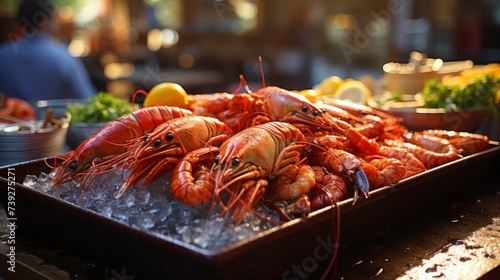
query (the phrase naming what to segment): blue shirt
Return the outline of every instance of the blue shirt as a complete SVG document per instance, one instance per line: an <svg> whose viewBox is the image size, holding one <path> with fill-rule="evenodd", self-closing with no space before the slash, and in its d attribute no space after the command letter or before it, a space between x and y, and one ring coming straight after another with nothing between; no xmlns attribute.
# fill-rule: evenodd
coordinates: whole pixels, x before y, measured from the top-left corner
<svg viewBox="0 0 500 280"><path fill-rule="evenodd" d="M55 42L50 36L42 34L37 34L31 37L21 37L19 41L9 42L0 45L0 91L8 96L20 98L30 102L45 99L78 98L87 98L95 94L96 91L82 62L69 54L66 47L62 44Z"/></svg>

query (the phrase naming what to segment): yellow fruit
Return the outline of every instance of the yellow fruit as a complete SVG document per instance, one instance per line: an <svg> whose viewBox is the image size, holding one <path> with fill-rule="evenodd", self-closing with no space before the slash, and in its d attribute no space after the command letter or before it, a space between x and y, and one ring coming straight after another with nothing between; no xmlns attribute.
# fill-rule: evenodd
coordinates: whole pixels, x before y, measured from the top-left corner
<svg viewBox="0 0 500 280"><path fill-rule="evenodd" d="M185 91L179 84L171 82L166 82L155 85L149 92L144 101L143 105L144 107L161 106L170 106L177 107L186 108L186 103L188 95Z"/></svg>
<svg viewBox="0 0 500 280"><path fill-rule="evenodd" d="M462 85L466 84L466 80L468 79L461 76L447 75L446 75L442 78L441 82L445 85L451 87L459 87Z"/></svg>
<svg viewBox="0 0 500 280"><path fill-rule="evenodd" d="M314 103L314 102L318 101L321 97L320 93L317 91L313 89L306 89L304 90L298 92L298 93L303 96L307 98L310 101Z"/></svg>
<svg viewBox="0 0 500 280"><path fill-rule="evenodd" d="M328 96L333 96L338 88L344 83L344 80L337 76L331 76L327 78L326 78L321 82L319 86L319 90L318 90L321 95Z"/></svg>
<svg viewBox="0 0 500 280"><path fill-rule="evenodd" d="M484 72L493 76L494 77L500 77L500 64L496 63L491 63L484 66Z"/></svg>
<svg viewBox="0 0 500 280"><path fill-rule="evenodd" d="M371 95L371 91L361 82L356 80L350 80L343 82L336 91L333 97L339 99L344 99L354 101L362 104L366 104Z"/></svg>

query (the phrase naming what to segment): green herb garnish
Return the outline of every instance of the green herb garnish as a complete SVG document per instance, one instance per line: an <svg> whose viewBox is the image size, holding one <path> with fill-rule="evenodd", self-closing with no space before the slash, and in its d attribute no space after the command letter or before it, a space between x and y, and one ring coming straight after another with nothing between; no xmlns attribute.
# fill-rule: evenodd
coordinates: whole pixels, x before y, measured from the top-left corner
<svg viewBox="0 0 500 280"><path fill-rule="evenodd" d="M500 90L500 79L490 75L485 75L465 84L446 85L435 80L431 80L427 81L423 88L422 95L426 107L431 108L443 108L447 111L454 111L469 110L485 108L489 108L492 113L495 117L498 117L499 113L496 103L497 94Z"/></svg>
<svg viewBox="0 0 500 280"><path fill-rule="evenodd" d="M68 112L71 114L71 123L85 123L89 124L112 121L124 115L134 111L132 104L126 100L115 96L109 93L101 92L86 100L85 104L75 103L67 103Z"/></svg>

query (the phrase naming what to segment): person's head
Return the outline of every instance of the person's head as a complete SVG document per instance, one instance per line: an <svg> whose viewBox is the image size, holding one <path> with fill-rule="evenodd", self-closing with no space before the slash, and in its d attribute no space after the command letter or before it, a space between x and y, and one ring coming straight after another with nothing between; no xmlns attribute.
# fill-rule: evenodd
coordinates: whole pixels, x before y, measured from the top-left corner
<svg viewBox="0 0 500 280"><path fill-rule="evenodd" d="M52 26L55 21L56 10L51 0L23 0L20 4L17 15L20 23L23 27L24 32L31 32L46 31L52 28Z"/></svg>

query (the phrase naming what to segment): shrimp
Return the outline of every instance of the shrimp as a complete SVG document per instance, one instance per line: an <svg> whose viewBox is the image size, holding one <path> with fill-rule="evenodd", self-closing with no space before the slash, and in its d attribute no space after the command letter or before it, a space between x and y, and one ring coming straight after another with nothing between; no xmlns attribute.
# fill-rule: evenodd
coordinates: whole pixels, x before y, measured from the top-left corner
<svg viewBox="0 0 500 280"><path fill-rule="evenodd" d="M407 178L426 171L426 167L416 156L409 152L405 149L401 147L397 147L381 146L378 154L385 157L398 159L404 166L406 170L406 174L403 178Z"/></svg>
<svg viewBox="0 0 500 280"><path fill-rule="evenodd" d="M271 180L282 175L287 174L303 161L302 150L305 144L299 144L306 139L301 131L293 125L282 122L270 122L248 128L239 132L224 142L220 148L220 152L215 161L214 173L216 184L212 209L218 203L226 214L232 210L232 219L237 223L242 221L245 214L249 212L263 196ZM227 202L223 200L222 193L227 193L231 196Z"/></svg>
<svg viewBox="0 0 500 280"><path fill-rule="evenodd" d="M489 140L488 136L477 134L465 132L461 132L442 130L426 130L419 132L414 132L415 135L423 135L434 136L446 139L454 146L458 148L460 154L465 155L470 155L479 152L483 151L489 148Z"/></svg>
<svg viewBox="0 0 500 280"><path fill-rule="evenodd" d="M418 144L416 144L394 140L386 140L385 143L387 146L398 147L402 147L407 151L415 155L428 169L436 167L460 158L462 156L458 153L458 149L452 145L447 140L428 136L430 137L418 137L408 140Z"/></svg>
<svg viewBox="0 0 500 280"><path fill-rule="evenodd" d="M55 157L63 160L62 164L52 169L57 173L53 185L59 185L77 178L81 176L83 172L96 165L125 152L127 148L125 144L135 138L139 137L152 131L159 125L169 120L193 114L188 110L175 107L161 106L156 106L137 110L112 121L103 127L93 135L89 137L74 150L69 152L61 157Z"/></svg>
<svg viewBox="0 0 500 280"><path fill-rule="evenodd" d="M367 158L369 159L368 163L363 164L363 169L367 177L370 184L370 190L377 189L384 186L390 186L397 183L406 176L406 170L402 162L394 158L380 157L374 158L372 155Z"/></svg>

